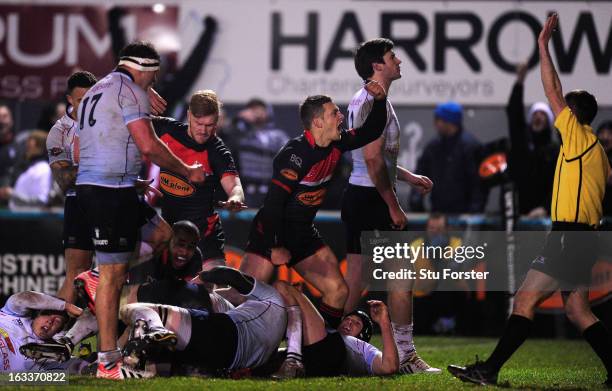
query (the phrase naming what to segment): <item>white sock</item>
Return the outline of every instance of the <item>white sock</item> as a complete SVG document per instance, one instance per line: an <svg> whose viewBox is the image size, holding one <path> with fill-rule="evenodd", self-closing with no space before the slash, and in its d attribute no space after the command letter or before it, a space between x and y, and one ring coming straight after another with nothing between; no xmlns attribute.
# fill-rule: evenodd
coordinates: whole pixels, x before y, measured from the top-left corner
<svg viewBox="0 0 612 391"><path fill-rule="evenodd" d="M402 325L392 322L392 327L394 339L398 350L400 363L407 357L416 351L413 340L413 324L406 324Z"/></svg>
<svg viewBox="0 0 612 391"><path fill-rule="evenodd" d="M122 359L121 352L118 348L114 350L106 351L102 351L98 352L98 362L102 364L109 364L114 363Z"/></svg>
<svg viewBox="0 0 612 391"><path fill-rule="evenodd" d="M287 307L287 328L286 332L287 342L287 358L292 358L302 361L302 321L300 308L296 305Z"/></svg>
<svg viewBox="0 0 612 391"><path fill-rule="evenodd" d="M85 309L81 315L77 319L75 323L65 335L64 337L68 338L74 346L80 342L84 339L98 331L98 327L96 317L88 310L90 309Z"/></svg>

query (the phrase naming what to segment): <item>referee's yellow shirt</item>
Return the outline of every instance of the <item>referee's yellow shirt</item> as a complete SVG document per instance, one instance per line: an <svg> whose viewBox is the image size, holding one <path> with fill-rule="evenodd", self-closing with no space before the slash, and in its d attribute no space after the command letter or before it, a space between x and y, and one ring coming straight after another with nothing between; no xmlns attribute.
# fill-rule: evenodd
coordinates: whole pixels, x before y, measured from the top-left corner
<svg viewBox="0 0 612 391"><path fill-rule="evenodd" d="M609 166L608 160L604 150L590 126L580 124L575 116L568 107L565 107L558 116L554 124L561 136L562 143L557 162L553 188L551 213L552 221L581 223L593 226L598 226L602 215L602 202L604 195Z"/></svg>

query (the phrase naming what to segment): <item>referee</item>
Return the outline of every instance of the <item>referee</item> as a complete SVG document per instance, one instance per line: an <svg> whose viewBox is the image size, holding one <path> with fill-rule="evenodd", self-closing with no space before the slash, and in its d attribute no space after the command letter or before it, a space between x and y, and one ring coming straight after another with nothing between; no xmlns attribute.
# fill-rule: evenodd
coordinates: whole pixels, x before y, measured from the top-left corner
<svg viewBox="0 0 612 391"><path fill-rule="evenodd" d="M516 295L512 314L508 320L504 333L490 357L485 361L462 367L451 365L447 368L452 375L464 381L482 384L496 384L499 370L528 337L537 305L552 295L557 289L561 290L565 310L568 317L577 327L602 361L607 371L606 386L612 386L612 338L604 325L591 311L588 300L588 289L592 267L596 261L597 230L602 214L602 205L609 165L605 151L597 139L590 125L597 112L597 103L594 96L583 90L573 90L563 96L561 84L548 51L548 43L558 21L557 13L548 17L538 39L542 83L548 100L556 118L555 125L561 137L562 143L556 166L551 209L553 225L540 256L535 259L522 285Z"/></svg>

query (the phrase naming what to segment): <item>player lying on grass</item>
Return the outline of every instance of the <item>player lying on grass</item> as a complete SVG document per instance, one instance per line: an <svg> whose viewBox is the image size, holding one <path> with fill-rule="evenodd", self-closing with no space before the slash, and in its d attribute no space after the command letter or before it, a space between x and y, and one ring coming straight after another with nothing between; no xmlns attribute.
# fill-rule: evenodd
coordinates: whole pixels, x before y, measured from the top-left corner
<svg viewBox="0 0 612 391"><path fill-rule="evenodd" d="M128 345L144 345L140 350L144 352L161 348L178 350L183 361L205 368L211 373L222 371L234 371L261 366L276 352L285 331L287 317L283 300L278 292L271 286L259 281L235 269L224 267L216 267L200 274L200 278L206 282L222 285L229 285L247 299L243 304L222 314L203 310L188 309L179 307L146 303L135 303L122 306L120 312L121 319L133 329Z"/></svg>
<svg viewBox="0 0 612 391"><path fill-rule="evenodd" d="M204 286L188 282L195 278L202 267L202 257L196 246L200 239L199 231L195 225L187 221L178 221L172 227L172 239L159 255L129 270L130 279L123 289L121 303L148 302L175 305L192 308L211 310L215 312L225 312L233 307L230 303L214 292L209 293ZM88 307L66 334L54 340L30 343L25 346L24 353L33 358L47 358L59 361L68 360L75 345L98 331L94 305L99 272L95 269L81 274L75 279L79 296L83 298Z"/></svg>
<svg viewBox="0 0 612 391"><path fill-rule="evenodd" d="M89 363L76 359L62 365L57 362L45 360L33 360L22 354L24 344L35 342L41 343L49 340L55 335L61 332L67 324L70 316L75 317L80 315L82 311L79 307L60 299L41 293L30 291L25 291L13 295L9 297L4 307L0 308L0 356L2 360L0 364L0 372L56 370L66 370L77 373Z"/></svg>
<svg viewBox="0 0 612 391"><path fill-rule="evenodd" d="M371 318L364 311L354 311L343 318L337 330L327 329L323 318L308 298L292 286L279 280L274 286L281 295L287 307L287 339L288 343L287 357L281 367L272 377L282 379L303 376L333 376L346 375L351 376L388 375L397 373L399 368L399 360L397 348L394 339L387 307L383 302L375 300L368 301L371 317L380 326L383 344L382 352L369 343L373 327Z"/></svg>

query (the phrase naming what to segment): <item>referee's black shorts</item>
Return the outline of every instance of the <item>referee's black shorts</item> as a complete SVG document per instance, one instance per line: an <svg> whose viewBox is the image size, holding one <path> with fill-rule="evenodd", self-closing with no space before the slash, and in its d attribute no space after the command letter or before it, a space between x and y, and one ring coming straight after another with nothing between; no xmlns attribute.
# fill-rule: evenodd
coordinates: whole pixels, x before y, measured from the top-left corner
<svg viewBox="0 0 612 391"><path fill-rule="evenodd" d="M342 220L345 226L347 249L347 253L354 254L361 254L361 245L360 240L362 231L391 231L393 223L386 204L375 187L368 187L349 184L346 189L344 194L341 215Z"/></svg>
<svg viewBox="0 0 612 391"><path fill-rule="evenodd" d="M597 259L599 240L599 234L594 228L586 224L559 222L553 222L552 229L548 234L543 248L540 255L532 263L531 268L542 272L558 280L561 284L561 289L570 290L579 286L586 287L591 283L591 270Z"/></svg>

